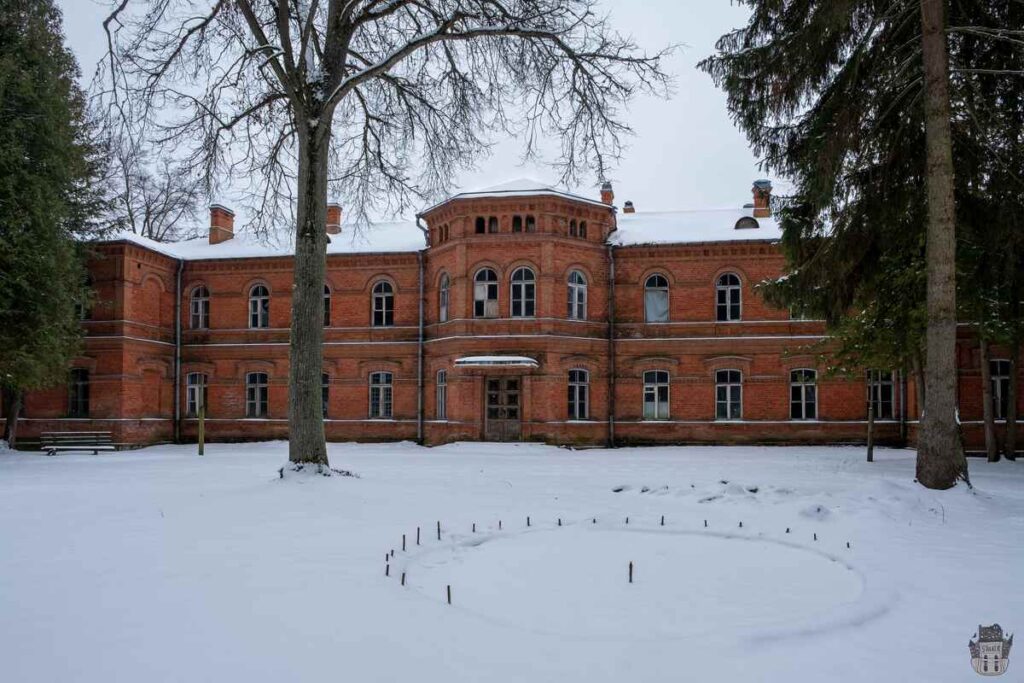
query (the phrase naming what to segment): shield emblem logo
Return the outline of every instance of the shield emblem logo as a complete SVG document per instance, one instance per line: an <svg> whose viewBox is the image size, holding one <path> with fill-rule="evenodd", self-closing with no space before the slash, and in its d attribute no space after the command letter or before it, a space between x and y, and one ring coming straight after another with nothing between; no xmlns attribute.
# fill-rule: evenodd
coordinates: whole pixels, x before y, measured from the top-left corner
<svg viewBox="0 0 1024 683"><path fill-rule="evenodd" d="M972 668L981 676L999 676L1006 672L1009 666L1009 655L1012 645L1013 635L1004 636L1003 630L998 623L987 627L979 625L977 633L969 642Z"/></svg>

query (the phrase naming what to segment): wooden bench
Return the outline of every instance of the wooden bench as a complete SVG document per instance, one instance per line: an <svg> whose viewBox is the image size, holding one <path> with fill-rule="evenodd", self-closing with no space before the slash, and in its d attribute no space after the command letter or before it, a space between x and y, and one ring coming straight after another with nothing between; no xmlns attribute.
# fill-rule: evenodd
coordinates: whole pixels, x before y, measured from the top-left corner
<svg viewBox="0 0 1024 683"><path fill-rule="evenodd" d="M111 432L84 431L80 432L45 432L40 435L41 448L49 455L53 455L59 452L76 451L92 451L93 454L97 454L101 451L113 451L117 449L112 442Z"/></svg>

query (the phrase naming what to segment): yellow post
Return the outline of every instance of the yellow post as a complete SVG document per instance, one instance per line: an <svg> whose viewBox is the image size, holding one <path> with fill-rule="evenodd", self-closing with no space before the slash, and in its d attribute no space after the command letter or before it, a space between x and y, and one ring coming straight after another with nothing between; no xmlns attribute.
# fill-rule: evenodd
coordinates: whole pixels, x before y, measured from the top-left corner
<svg viewBox="0 0 1024 683"><path fill-rule="evenodd" d="M198 415L198 455L203 456L204 454L205 432L205 405L200 404Z"/></svg>

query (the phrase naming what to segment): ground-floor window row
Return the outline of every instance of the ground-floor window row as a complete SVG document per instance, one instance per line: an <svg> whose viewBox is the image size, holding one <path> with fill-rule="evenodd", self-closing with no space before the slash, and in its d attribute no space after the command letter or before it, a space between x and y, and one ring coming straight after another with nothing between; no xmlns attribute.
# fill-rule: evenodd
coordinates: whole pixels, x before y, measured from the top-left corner
<svg viewBox="0 0 1024 683"><path fill-rule="evenodd" d="M818 373L815 369L802 368L789 371L789 420L817 420L819 400L818 389ZM720 369L715 371L714 415L716 420L743 420L743 372L738 369ZM667 370L656 369L643 371L642 416L646 421L670 420L671 373ZM870 370L866 374L866 403L870 405L876 420L894 419L897 405L894 372ZM569 420L589 420L591 374L587 369L573 368L566 373L566 415ZM368 418L376 419L393 417L394 395L394 374L389 371L374 371L368 375ZM267 372L250 372L245 374L245 417L250 418L268 417L269 380ZM206 404L208 377L205 373L191 372L186 377L186 417L196 417ZM88 415L88 380L86 371L75 370L69 402L69 415L82 417ZM435 376L434 420L446 420L448 415L448 381L446 369L440 369ZM489 394L499 391L488 386L488 408L504 418L518 419L518 383L515 392L516 405L503 405L508 396L498 399ZM321 377L323 417L329 417L331 378L326 372Z"/></svg>

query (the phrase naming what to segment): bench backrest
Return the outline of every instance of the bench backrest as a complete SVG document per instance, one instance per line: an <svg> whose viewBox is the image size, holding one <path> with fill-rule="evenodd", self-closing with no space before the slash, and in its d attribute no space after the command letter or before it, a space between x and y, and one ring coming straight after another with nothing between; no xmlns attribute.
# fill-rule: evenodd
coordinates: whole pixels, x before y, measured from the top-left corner
<svg viewBox="0 0 1024 683"><path fill-rule="evenodd" d="M112 434L109 432L47 432L40 435L40 440L44 446L63 446L86 445L108 445L112 444Z"/></svg>

